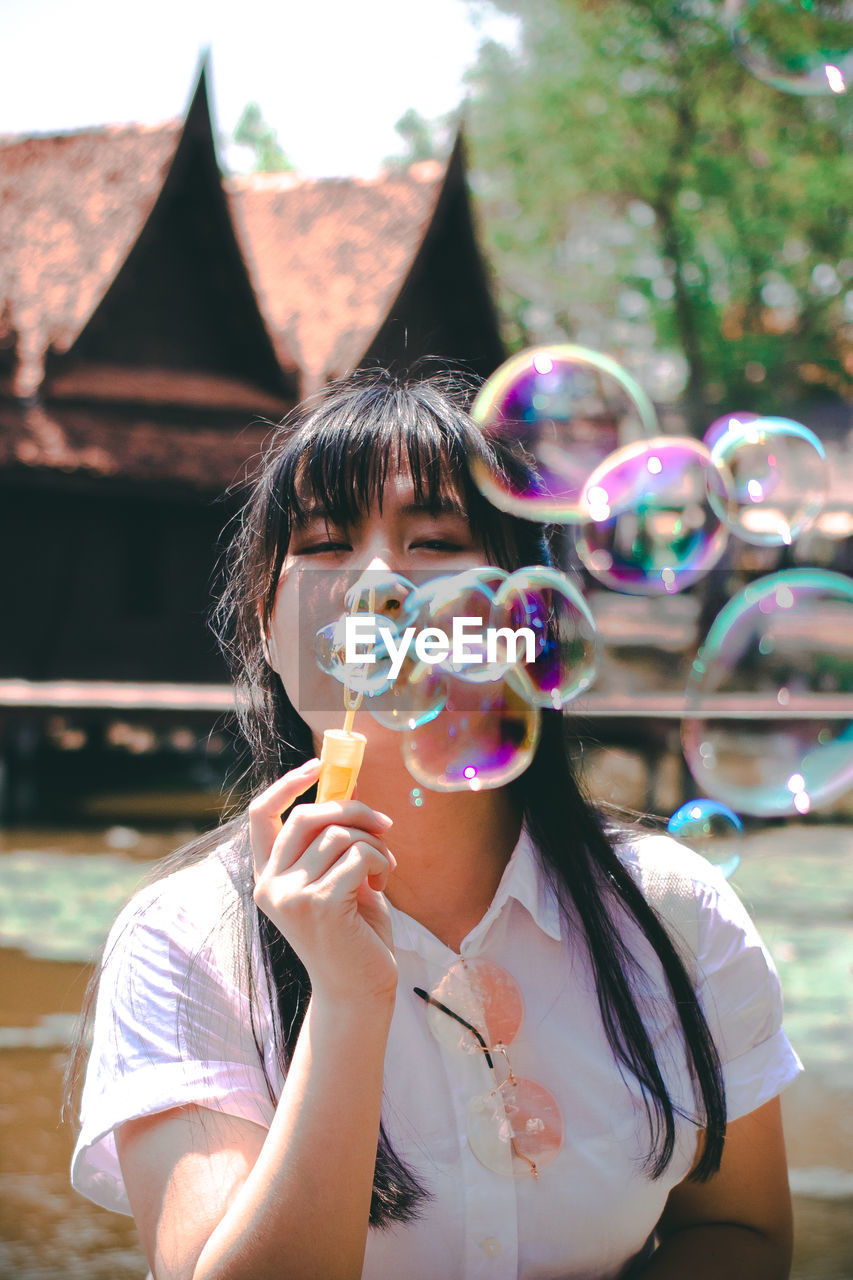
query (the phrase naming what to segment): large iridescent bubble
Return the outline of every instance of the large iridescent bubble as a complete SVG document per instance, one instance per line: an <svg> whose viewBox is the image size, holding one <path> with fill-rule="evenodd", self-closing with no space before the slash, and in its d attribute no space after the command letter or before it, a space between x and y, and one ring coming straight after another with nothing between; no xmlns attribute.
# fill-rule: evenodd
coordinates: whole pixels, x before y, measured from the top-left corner
<svg viewBox="0 0 853 1280"><path fill-rule="evenodd" d="M583 495L589 521L576 530L577 553L589 573L605 586L624 592L643 595L674 593L695 583L717 563L726 547L727 532L707 499L707 476L711 469L711 456L706 446L691 438L659 437L625 446L608 457L588 478Z"/></svg>
<svg viewBox="0 0 853 1280"><path fill-rule="evenodd" d="M579 346L564 344L528 349L511 358L485 382L471 410L488 437L510 449L521 469L499 481L476 461L472 461L472 476L486 498L498 508L530 519L568 523L586 519L581 497L588 474L613 450L630 441L657 434L658 426L654 408L638 383L612 358Z"/></svg>
<svg viewBox="0 0 853 1280"><path fill-rule="evenodd" d="M758 545L791 545L798 536L812 526L824 505L828 484L828 470L826 456L820 441L807 427L790 419L775 417L761 417L746 422L734 420L726 431L719 435L711 450L712 469L708 475L708 494L711 505L728 528L743 540Z"/></svg>
<svg viewBox="0 0 853 1280"><path fill-rule="evenodd" d="M462 658L458 663L451 655L441 667L461 679L477 683L503 678L511 664L504 655L490 657L486 640L495 593L509 575L499 567L480 567L428 581L414 592L404 607L403 622L407 625L440 627L448 636L453 636L455 627L464 619Z"/></svg>
<svg viewBox="0 0 853 1280"><path fill-rule="evenodd" d="M694 662L688 684L682 738L686 760L701 789L738 812L762 817L807 812L832 802L853 786L853 581L839 574L815 569L798 569L770 575L747 586L724 607L714 622Z"/></svg>
<svg viewBox="0 0 853 1280"><path fill-rule="evenodd" d="M403 761L415 781L430 789L440 791L477 790L501 786L520 775L530 764L538 742L540 725L540 712L503 680L484 684L476 684L446 675L448 690L445 704L439 715L404 734L403 741Z"/></svg>
<svg viewBox="0 0 853 1280"><path fill-rule="evenodd" d="M724 0L723 20L737 58L758 79L774 89L800 96L837 96L849 93L853 84L853 11L848 0L737 0Z"/></svg>
<svg viewBox="0 0 853 1280"><path fill-rule="evenodd" d="M507 679L519 693L534 705L559 709L590 687L595 678L598 662L598 632L590 609L580 592L565 575L551 568L533 566L514 573L499 586L492 603L491 624L498 634L510 634L529 629L534 635L534 661L520 661L520 651L514 662L507 664ZM507 657L506 646L501 645L501 656Z"/></svg>
<svg viewBox="0 0 853 1280"><path fill-rule="evenodd" d="M725 877L729 878L740 864L743 824L739 816L727 806L718 801L703 797L687 801L674 812L667 823L667 831L678 839L692 848L720 869Z"/></svg>

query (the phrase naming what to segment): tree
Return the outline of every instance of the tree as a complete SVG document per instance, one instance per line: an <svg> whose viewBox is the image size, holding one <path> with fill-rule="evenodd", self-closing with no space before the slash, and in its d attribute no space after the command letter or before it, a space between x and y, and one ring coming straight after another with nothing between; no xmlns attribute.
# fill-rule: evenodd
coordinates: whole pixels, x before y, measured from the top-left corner
<svg viewBox="0 0 853 1280"><path fill-rule="evenodd" d="M391 169L399 169L408 168L412 164L434 159L444 154L446 150L446 137L450 122L446 116L435 121L428 121L413 108L409 108L398 120L394 127L403 143L404 150L398 155L386 157L385 166Z"/></svg>
<svg viewBox="0 0 853 1280"><path fill-rule="evenodd" d="M853 283L853 237L848 207L853 181L848 101L791 97L754 80L735 59L711 0L491 0L495 7L521 18L521 43L517 52L487 43L469 75L473 181L498 277L509 337L516 342L563 336L607 347L633 362L668 349L684 359L686 401L698 430L714 406L784 410L790 402L817 396L853 398Z"/></svg>
<svg viewBox="0 0 853 1280"><path fill-rule="evenodd" d="M274 172L289 171L294 168L278 141L276 133L264 120L258 103L249 103L245 108L234 131L233 142L254 150L256 158L254 168L255 172Z"/></svg>

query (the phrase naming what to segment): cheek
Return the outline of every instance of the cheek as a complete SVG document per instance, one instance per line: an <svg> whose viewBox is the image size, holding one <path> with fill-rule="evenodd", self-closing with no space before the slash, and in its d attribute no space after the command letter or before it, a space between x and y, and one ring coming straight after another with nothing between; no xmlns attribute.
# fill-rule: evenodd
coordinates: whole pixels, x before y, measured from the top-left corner
<svg viewBox="0 0 853 1280"><path fill-rule="evenodd" d="M305 575L297 573L281 579L267 629L267 647L270 664L280 677L291 702L296 708L307 699L316 699L318 687L329 680L318 665L315 649L315 637L319 628L326 625L332 617L329 603L322 592L311 591L312 583L304 581Z"/></svg>
<svg viewBox="0 0 853 1280"><path fill-rule="evenodd" d="M297 595L294 582L283 577L279 583L273 608L266 629L268 655L273 668L285 680L296 659L298 648L297 628L296 623L298 612L296 605Z"/></svg>

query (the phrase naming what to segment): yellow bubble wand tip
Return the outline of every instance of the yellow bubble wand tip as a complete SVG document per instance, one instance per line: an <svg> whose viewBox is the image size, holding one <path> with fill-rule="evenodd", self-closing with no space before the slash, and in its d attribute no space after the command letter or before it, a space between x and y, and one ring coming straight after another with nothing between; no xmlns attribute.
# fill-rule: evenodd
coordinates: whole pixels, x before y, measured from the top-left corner
<svg viewBox="0 0 853 1280"><path fill-rule="evenodd" d="M343 801L351 798L362 762L367 737L353 730L354 716L362 702L363 694L346 684L342 693L346 712L342 730L324 730L321 754L321 767L317 785L317 803L330 800ZM375 602L375 589L372 585L368 591L368 605L370 612L374 612Z"/></svg>

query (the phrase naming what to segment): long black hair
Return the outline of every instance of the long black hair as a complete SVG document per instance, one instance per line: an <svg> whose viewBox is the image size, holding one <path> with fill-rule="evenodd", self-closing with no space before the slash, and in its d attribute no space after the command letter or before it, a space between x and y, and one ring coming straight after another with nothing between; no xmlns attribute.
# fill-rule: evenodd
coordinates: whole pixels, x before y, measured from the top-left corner
<svg viewBox="0 0 853 1280"><path fill-rule="evenodd" d="M523 464L490 443L464 410L466 390L444 379L403 380L384 372L369 372L333 384L278 428L256 473L224 561L224 586L213 624L234 676L239 724L248 752L247 783L256 792L315 754L311 732L291 704L267 658L264 639L292 530L303 520L307 501L320 499L332 523L347 526L382 500L386 478L403 466L410 470L417 502L436 507L449 495L459 499L490 562L508 570L552 562L544 527L499 512L482 497L470 478L470 459L477 456L493 474L516 472ZM639 1081L650 1126L649 1177L662 1175L675 1151L675 1110L635 998L643 971L623 940L620 913L634 919L658 956L673 996L693 1077L697 1113L705 1131L703 1151L692 1177L704 1180L719 1168L725 1132L725 1102L719 1058L689 977L663 923L620 860L601 814L582 792L573 770L567 729L561 712L545 709L537 753L527 770L509 787L567 917L571 910L581 923L592 966L603 1025L617 1062ZM302 963L274 924L253 904L252 858L245 821L238 817L228 828L237 843L237 889L241 897L246 958L250 950L250 926L257 926L280 1068L286 1074L310 998L310 982ZM379 1135L370 1220L375 1227L412 1219L429 1193L397 1156L383 1127ZM262 1029L254 1022L258 1005L256 977L246 963L255 1041L263 1065ZM223 841L222 829L183 851L182 862L197 858ZM273 1082L266 1078L272 1103L277 1102Z"/></svg>

